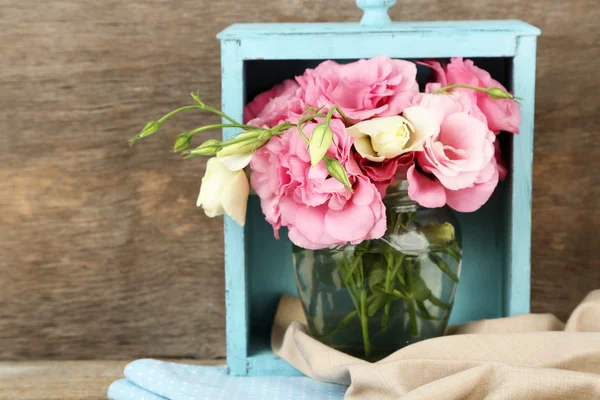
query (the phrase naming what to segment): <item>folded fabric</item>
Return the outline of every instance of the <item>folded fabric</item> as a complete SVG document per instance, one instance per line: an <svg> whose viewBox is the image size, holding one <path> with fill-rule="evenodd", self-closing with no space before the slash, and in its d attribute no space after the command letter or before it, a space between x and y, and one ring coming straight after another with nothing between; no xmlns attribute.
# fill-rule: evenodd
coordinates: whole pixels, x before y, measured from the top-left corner
<svg viewBox="0 0 600 400"><path fill-rule="evenodd" d="M133 362L125 368L125 379L114 382L109 388L108 397L113 400L127 400L264 399L308 399L312 400L327 399L366 399L380 400L509 399L600 399L600 290L589 294L573 313L566 325L550 314L535 314L472 322L453 329L451 335L413 344L376 363L370 363L339 352L308 336L303 310L298 299L283 295L277 311L271 339L274 352L311 378L301 377L235 377L227 375L226 366L212 367L179 364L146 359Z"/></svg>
<svg viewBox="0 0 600 400"><path fill-rule="evenodd" d="M148 359L141 359L133 362L126 366L124 373L125 379L118 380L109 387L108 398L112 400L162 400L166 399L175 400L271 400L277 399L294 400L323 400L342 399L347 387L334 384L323 383L306 377L240 377L228 376L226 366L215 367L192 365L187 365Z"/></svg>
<svg viewBox="0 0 600 400"><path fill-rule="evenodd" d="M550 314L538 315L526 315L469 323L454 330L456 334L428 340L411 345L376 363L369 363L332 349L309 336L305 324L301 323L304 317L297 299L283 296L278 309L272 334L272 345L274 352L307 375L319 381L349 385L345 398L382 400L395 399L411 400L476 399L600 399L600 289L589 294L573 313L566 325Z"/></svg>

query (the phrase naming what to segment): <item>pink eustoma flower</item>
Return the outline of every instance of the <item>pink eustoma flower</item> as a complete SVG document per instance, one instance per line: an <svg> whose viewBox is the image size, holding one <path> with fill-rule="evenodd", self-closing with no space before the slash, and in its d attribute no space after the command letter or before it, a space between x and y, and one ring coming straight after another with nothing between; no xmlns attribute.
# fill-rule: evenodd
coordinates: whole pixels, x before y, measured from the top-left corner
<svg viewBox="0 0 600 400"><path fill-rule="evenodd" d="M451 89L451 92L462 92L470 96L486 118L489 128L497 134L501 131L506 131L518 134L521 117L520 107L513 99L493 99L487 93L468 89L456 88L458 89ZM464 60L460 56L452 59L450 63L443 67L436 61L427 61L421 64L427 65L432 68L436 75L436 81L442 86L457 84L468 85L486 88L499 88L506 91L506 88L499 82L491 77L488 72L474 65L472 60Z"/></svg>
<svg viewBox="0 0 600 400"><path fill-rule="evenodd" d="M382 197L385 197L388 186L396 179L405 177L408 168L414 164L415 152L406 153L394 158L384 160L383 162L375 162L362 157L358 152L354 152L355 159L359 167L369 180L376 186Z"/></svg>
<svg viewBox="0 0 600 400"><path fill-rule="evenodd" d="M296 78L302 89L302 99L305 104L318 108L323 107L326 112L333 105L339 106L352 123L356 123L377 116L392 116L401 114L403 110L411 104L412 99L418 92L418 84L416 80L417 67L414 63L402 60L394 60L384 55L367 60L363 59L347 64L339 64L330 60L323 62L314 69L307 69L303 75Z"/></svg>
<svg viewBox="0 0 600 400"><path fill-rule="evenodd" d="M244 108L244 124L252 121L260 126L265 125L271 127L287 121L297 121L303 110L300 97L301 87L293 80L288 79L282 83L275 86L269 90L258 95L249 103Z"/></svg>
<svg viewBox="0 0 600 400"><path fill-rule="evenodd" d="M290 240L298 246L309 249L319 249L347 243L359 243L365 240L383 237L386 229L385 209L380 194L374 184L362 174L351 154L353 139L346 134L344 124L338 120L332 120L330 126L334 134L334 142L326 155L337 160L345 167L355 192L350 192L338 181L330 177L323 161L312 167L306 144L294 127L281 136L276 136L256 152L250 164L252 169L251 183L261 200L261 207L267 221L273 226L276 237L281 226L288 227ZM317 124L309 123L302 131L309 137Z"/></svg>
<svg viewBox="0 0 600 400"><path fill-rule="evenodd" d="M488 128L481 118L471 114L473 107L467 95L459 92L450 96L438 94L424 96L421 102L421 106L436 105L433 109L440 125L439 133L431 137L425 142L424 151L417 154L417 163L408 169L407 176L409 184L409 196L426 208L440 207L446 204L458 211L465 212L475 211L487 202L498 183L500 171L495 155L495 135Z"/></svg>

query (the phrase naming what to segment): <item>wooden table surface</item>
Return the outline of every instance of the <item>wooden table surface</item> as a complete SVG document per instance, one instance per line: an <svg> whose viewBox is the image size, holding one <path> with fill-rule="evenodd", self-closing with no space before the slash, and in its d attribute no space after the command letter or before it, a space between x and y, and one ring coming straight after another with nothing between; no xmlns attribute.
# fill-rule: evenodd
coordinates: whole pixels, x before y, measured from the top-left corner
<svg viewBox="0 0 600 400"><path fill-rule="evenodd" d="M131 360L126 361L39 361L17 362L0 362L0 400L106 400L107 389L112 382L123 377L123 369ZM191 364L216 365L224 364L226 360L170 360L172 361Z"/></svg>

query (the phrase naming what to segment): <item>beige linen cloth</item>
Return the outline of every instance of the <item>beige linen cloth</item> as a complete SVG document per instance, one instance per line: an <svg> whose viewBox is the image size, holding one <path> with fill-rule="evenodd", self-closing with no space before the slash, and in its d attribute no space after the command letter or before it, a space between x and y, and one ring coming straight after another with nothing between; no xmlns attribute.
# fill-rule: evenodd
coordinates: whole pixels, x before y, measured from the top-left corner
<svg viewBox="0 0 600 400"><path fill-rule="evenodd" d="M274 352L308 376L321 381L349 385L345 399L400 399L404 400L449 399L593 399L600 400L600 289L588 295L572 314L566 325L550 314L535 314L479 321L460 326L450 335L416 343L400 350L377 363L369 363L332 349L309 336L305 323L305 317L298 299L286 296L282 297L276 316L271 339Z"/></svg>

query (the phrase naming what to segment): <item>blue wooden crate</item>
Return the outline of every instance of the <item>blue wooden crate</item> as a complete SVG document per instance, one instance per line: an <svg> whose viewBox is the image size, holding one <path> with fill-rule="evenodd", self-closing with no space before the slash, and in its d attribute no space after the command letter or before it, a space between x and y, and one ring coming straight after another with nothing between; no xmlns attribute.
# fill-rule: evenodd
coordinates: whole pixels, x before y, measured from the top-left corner
<svg viewBox="0 0 600 400"><path fill-rule="evenodd" d="M491 318L527 313L530 309L530 254L531 200L536 44L540 29L517 20L486 21L406 22L390 23L386 8L394 3L388 0L356 1L366 11L361 23L234 24L218 35L222 48L222 106L225 113L241 120L244 105L256 95L287 78L291 78L327 59L334 59L341 62L374 57L382 54L401 59L448 58L458 56L474 59L476 64L487 70L517 96L523 98L520 135L502 135L503 155L509 167L509 178L500 184L491 200L477 212L459 215L463 232L464 252L462 275L450 323L459 323L484 318ZM291 244L283 231L281 241L274 240L272 228L264 219L257 196L251 196L248 207L247 224L243 229L226 216L225 223L226 324L227 358L230 373L236 375L290 375L299 373L284 361L273 355L270 349L270 330L277 302L282 293L297 294L291 256ZM224 139L230 139L238 131L224 130ZM428 71L420 70L419 75L424 76Z"/></svg>

